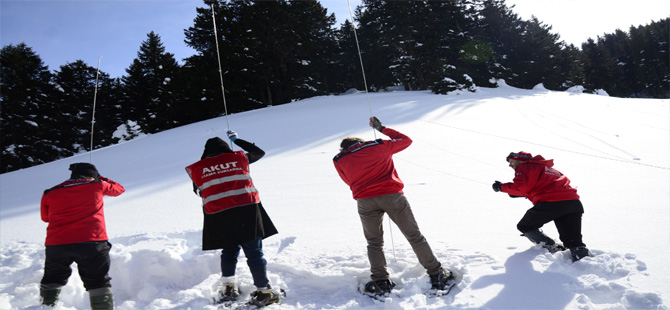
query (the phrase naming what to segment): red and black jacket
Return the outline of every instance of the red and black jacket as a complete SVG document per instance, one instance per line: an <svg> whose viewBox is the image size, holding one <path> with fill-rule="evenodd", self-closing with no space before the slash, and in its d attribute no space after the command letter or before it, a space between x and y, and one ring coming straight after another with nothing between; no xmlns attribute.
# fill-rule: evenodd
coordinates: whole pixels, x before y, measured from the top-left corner
<svg viewBox="0 0 670 310"><path fill-rule="evenodd" d="M513 182L502 184L501 191L514 196L523 196L529 199L534 205L540 202L546 202L570 200L577 200L580 198L576 189L570 186L570 180L559 171L553 168L553 159L545 160L542 156L538 155L527 162L522 163L516 168Z"/></svg>
<svg viewBox="0 0 670 310"><path fill-rule="evenodd" d="M386 127L381 132L392 139L388 140L379 139L355 144L337 154L333 159L335 167L343 181L350 187L354 199L361 199L375 197L389 194L402 193L404 185L400 179L394 166L392 155L407 148L413 141L404 134Z"/></svg>
<svg viewBox="0 0 670 310"><path fill-rule="evenodd" d="M44 192L41 201L41 217L43 221L48 223L45 246L108 240L104 218L103 203L103 196L119 196L125 191L124 187L113 181L100 176L100 180L76 179L70 179Z"/></svg>

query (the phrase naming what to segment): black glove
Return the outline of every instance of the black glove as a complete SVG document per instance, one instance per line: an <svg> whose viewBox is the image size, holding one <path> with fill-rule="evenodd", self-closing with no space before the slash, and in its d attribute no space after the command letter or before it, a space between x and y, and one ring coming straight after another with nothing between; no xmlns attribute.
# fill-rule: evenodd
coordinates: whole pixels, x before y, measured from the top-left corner
<svg viewBox="0 0 670 310"><path fill-rule="evenodd" d="M515 198L521 198L525 196L520 196L508 194L510 196L508 197Z"/></svg>
<svg viewBox="0 0 670 310"><path fill-rule="evenodd" d="M379 119L373 116L373 117L370 118L370 126L379 131L381 133L384 128L384 127Z"/></svg>
<svg viewBox="0 0 670 310"><path fill-rule="evenodd" d="M495 181L492 185L493 190L496 192L500 192L501 190L502 183L499 181Z"/></svg>

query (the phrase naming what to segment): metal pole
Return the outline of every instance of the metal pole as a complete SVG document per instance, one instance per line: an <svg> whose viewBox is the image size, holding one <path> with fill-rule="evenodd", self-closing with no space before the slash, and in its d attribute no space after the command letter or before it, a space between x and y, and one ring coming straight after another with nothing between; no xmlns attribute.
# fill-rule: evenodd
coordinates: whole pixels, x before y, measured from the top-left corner
<svg viewBox="0 0 670 310"><path fill-rule="evenodd" d="M361 67L361 70L364 82L366 97L368 104L370 116L372 117L373 115L369 98L369 94L368 89L364 67L358 39L357 37L356 28L354 22L353 12L352 12L350 0L347 0L350 14L352 27L354 34ZM396 259L394 240L393 235L393 231L390 216L388 220L389 222L389 229L392 246L393 255L394 257L394 261L397 262L397 257ZM376 140L376 133L374 127L372 130Z"/></svg>
<svg viewBox="0 0 670 310"><path fill-rule="evenodd" d="M211 5L212 11L212 15L214 32L216 45L217 57L219 71L219 75L221 84L221 89L223 100L225 116L226 116L226 121L228 130L230 130L230 126L229 124L227 107L225 94L224 83L222 73L222 69L219 50L218 37L217 29L216 25L215 16L214 4ZM231 142L231 147L232 145L232 140Z"/></svg>
<svg viewBox="0 0 670 310"><path fill-rule="evenodd" d="M94 135L95 113L97 97L100 68L100 62L101 56L99 56L98 59L98 65L96 71L96 78L94 96L92 113L91 128L90 137L91 135L90 144L90 150L89 155L90 153L89 163L92 163L92 155L93 147Z"/></svg>
<svg viewBox="0 0 670 310"><path fill-rule="evenodd" d="M355 28L353 13L351 7L350 0L347 0L348 3L351 20L352 27L355 38L356 45L359 57L360 64L361 66L361 70L364 82L366 97L368 104L370 116L372 117L373 115L369 98L368 89L364 67L358 40L357 36L356 27ZM373 127L372 131L375 138L376 140L376 133Z"/></svg>

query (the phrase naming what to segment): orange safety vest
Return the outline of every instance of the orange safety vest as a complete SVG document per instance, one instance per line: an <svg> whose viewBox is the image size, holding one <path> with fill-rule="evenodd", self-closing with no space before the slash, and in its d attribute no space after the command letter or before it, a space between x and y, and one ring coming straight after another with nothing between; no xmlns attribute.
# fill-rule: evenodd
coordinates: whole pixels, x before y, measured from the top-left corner
<svg viewBox="0 0 670 310"><path fill-rule="evenodd" d="M236 207L260 202L259 194L252 181L249 170L249 163L247 158L243 151L238 151L231 153L225 153L212 157L205 158L185 168L188 174L200 191L203 199L203 204L204 212L208 214L212 214Z"/></svg>

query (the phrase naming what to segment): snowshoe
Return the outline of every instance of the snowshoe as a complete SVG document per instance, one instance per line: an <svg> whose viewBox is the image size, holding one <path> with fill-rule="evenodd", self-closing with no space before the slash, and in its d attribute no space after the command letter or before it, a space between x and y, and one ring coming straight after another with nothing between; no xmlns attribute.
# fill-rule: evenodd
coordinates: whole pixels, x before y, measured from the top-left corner
<svg viewBox="0 0 670 310"><path fill-rule="evenodd" d="M232 284L233 285L227 285L223 287L223 288L219 290L219 294L217 297L217 303L223 303L237 301L237 300L240 295L240 293L236 285Z"/></svg>
<svg viewBox="0 0 670 310"><path fill-rule="evenodd" d="M268 305L277 303L281 303L282 299L280 298L285 297L285 290L280 290L279 292L273 291L269 285L265 288L260 288L250 294L251 299L249 300L248 304L253 305L260 308Z"/></svg>
<svg viewBox="0 0 670 310"><path fill-rule="evenodd" d="M359 286L359 290L362 294L377 300L384 302L386 297L389 297L393 288L396 286L396 283L388 279L386 280L370 281L366 283L362 290Z"/></svg>
<svg viewBox="0 0 670 310"><path fill-rule="evenodd" d="M438 274L430 276L431 289L427 293L427 295L433 297L446 295L450 293L452 289L458 282L462 277L455 272L442 270Z"/></svg>

